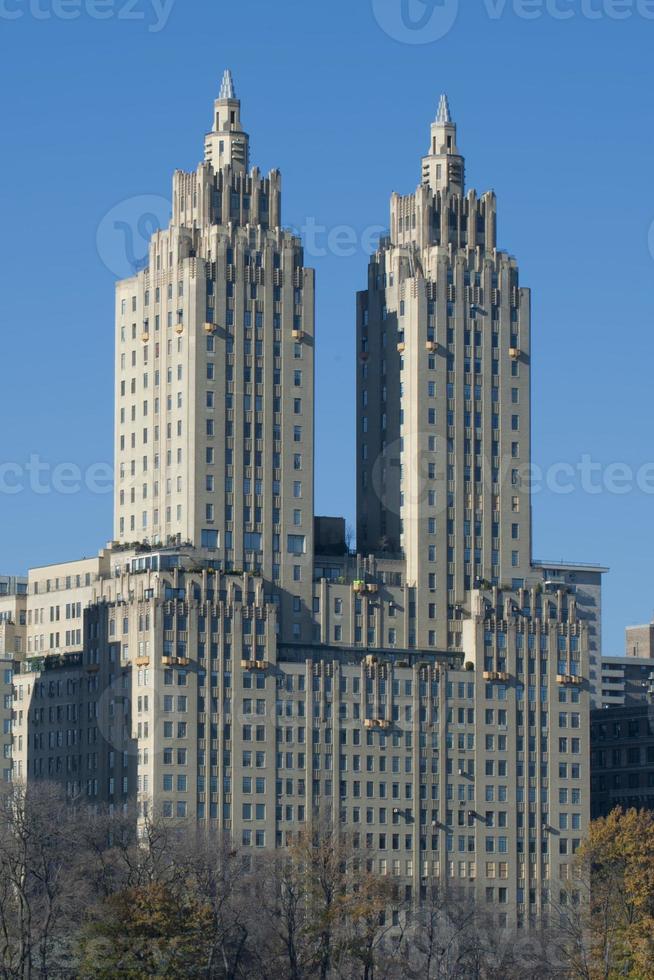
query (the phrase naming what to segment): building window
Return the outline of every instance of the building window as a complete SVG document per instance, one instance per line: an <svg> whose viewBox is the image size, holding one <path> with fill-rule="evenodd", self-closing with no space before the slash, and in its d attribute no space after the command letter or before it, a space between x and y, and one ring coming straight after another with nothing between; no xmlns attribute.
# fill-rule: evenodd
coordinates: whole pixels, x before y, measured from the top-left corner
<svg viewBox="0 0 654 980"><path fill-rule="evenodd" d="M306 553L306 539L304 535L289 534L287 537L287 547L288 553L297 555Z"/></svg>
<svg viewBox="0 0 654 980"><path fill-rule="evenodd" d="M219 547L218 531L209 529L204 529L201 533L201 546L204 548L208 548L214 550Z"/></svg>

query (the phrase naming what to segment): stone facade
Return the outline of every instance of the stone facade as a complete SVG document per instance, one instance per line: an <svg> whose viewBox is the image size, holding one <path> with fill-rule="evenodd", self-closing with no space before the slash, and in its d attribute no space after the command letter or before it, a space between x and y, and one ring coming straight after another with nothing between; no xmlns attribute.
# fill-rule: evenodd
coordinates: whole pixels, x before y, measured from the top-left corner
<svg viewBox="0 0 654 980"><path fill-rule="evenodd" d="M94 596L85 608L83 652L28 657L16 679L15 768L19 776L61 780L71 795L116 807L138 798L139 813L154 812L176 819L192 819L230 833L242 847L281 847L300 829L330 817L349 829L373 870L402 878L404 891L418 894L430 877L448 879L486 901L492 894L503 923L523 922L540 911L544 893L563 877L587 823L588 752L587 625L578 619L575 598L564 591L475 591L464 627L464 654L387 647L382 629L358 641L350 623L380 606L403 608L402 588L386 585L381 574L338 584L315 583L312 619L323 643L303 645L278 641L278 608L262 576L212 570L199 555L172 550L144 553L118 549L104 555L105 572L93 582ZM330 630L342 615L344 630L339 641ZM552 833L566 822L571 834Z"/></svg>
<svg viewBox="0 0 654 980"><path fill-rule="evenodd" d="M445 99L431 130L430 154L423 160L422 183L414 195L392 197L390 235L370 261L367 291L359 294L357 332L358 465L357 486L358 543L363 552L388 550L405 556L408 578L417 588L414 631L418 646L461 647L460 609L476 585L484 581L509 588L528 584L531 574L531 518L529 493L522 483L523 468L530 460L530 293L521 287L516 260L496 247L496 196L464 191L464 163L457 148L457 133Z"/></svg>
<svg viewBox="0 0 654 980"><path fill-rule="evenodd" d="M464 166L446 100L441 101L417 194L393 198L391 235L371 260L367 292L358 298L358 555L346 548L343 519L313 517L314 278L304 264L301 242L281 227L281 177L249 169L249 144L229 73L215 104L203 162L195 173L174 174L172 223L152 236L147 266L117 286L115 540L95 558L32 570L10 640L20 663L11 687L14 778L56 780L92 806L128 807L227 831L242 848L283 848L293 833L329 817L353 833L370 869L399 878L405 894L422 895L435 880L449 881L496 907L499 924L527 925L545 911L548 895L566 878L589 816L590 642L598 643L599 590L590 603L570 569L555 577L531 561L531 510L520 468L530 460L530 311L514 258L496 248L496 198L464 191Z"/></svg>
<svg viewBox="0 0 654 980"><path fill-rule="evenodd" d="M205 160L195 173L174 172L171 226L152 236L147 266L133 278L118 283L116 304L115 537L118 542L188 543L209 550L221 568L261 572L275 586L283 604L289 595L301 597L301 611L288 606L285 621L307 641L311 591L313 544L314 273L304 265L301 241L281 227L281 175L275 170L265 177L255 168L248 171L248 138L240 126L240 105L227 79L215 104L213 129L206 141Z"/></svg>

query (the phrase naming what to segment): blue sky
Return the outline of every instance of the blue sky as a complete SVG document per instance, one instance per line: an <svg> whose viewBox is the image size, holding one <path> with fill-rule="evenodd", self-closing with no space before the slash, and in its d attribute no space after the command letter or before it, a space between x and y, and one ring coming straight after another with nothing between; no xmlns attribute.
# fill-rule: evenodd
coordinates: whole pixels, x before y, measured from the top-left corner
<svg viewBox="0 0 654 980"><path fill-rule="evenodd" d="M0 258L3 272L0 464L6 464L2 489L22 479L22 493L0 492L0 570L10 572L93 553L113 534L111 494L54 491L75 486L75 473L51 468L70 463L86 474L91 465L112 462L113 289L125 259L124 240L107 230L114 216L132 224L139 213L166 207L174 167L193 169L199 161L223 67L232 67L256 164L284 172L284 223L317 229L317 290L317 510L354 516L354 292L366 284L365 233L388 222L389 195L415 189L440 91L448 91L471 186L498 192L500 244L520 259L522 283L533 288L534 461L546 472L555 463L576 467L585 455L594 467L591 492L560 470L572 493L544 490L534 496L535 557L601 562L611 567L605 589L605 653L622 652L624 624L648 620L653 611L654 484L652 467L624 493L609 492L604 485L621 474L609 465L624 462L634 474L653 459L651 380L654 260L649 245L654 212L654 58L654 4L649 0L385 0L276 0L0 0L3 198ZM30 456L51 469L27 475ZM338 226L349 226L352 239L341 237Z"/></svg>

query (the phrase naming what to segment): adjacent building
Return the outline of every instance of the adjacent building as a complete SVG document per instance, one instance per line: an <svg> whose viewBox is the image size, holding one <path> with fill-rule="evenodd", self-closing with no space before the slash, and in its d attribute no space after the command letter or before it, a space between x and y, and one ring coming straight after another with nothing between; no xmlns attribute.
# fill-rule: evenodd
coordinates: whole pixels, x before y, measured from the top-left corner
<svg viewBox="0 0 654 980"><path fill-rule="evenodd" d="M3 783L11 781L12 775L12 735L13 681L14 671L24 654L25 642L27 581L23 578L1 575L0 580L0 763Z"/></svg>
<svg viewBox="0 0 654 980"><path fill-rule="evenodd" d="M644 625L627 627L625 641L625 656L634 658L645 659L654 659L654 623L649 623Z"/></svg>
<svg viewBox="0 0 654 980"><path fill-rule="evenodd" d="M605 816L616 807L654 810L654 707L652 703L596 710L591 713L591 809L593 818Z"/></svg>
<svg viewBox="0 0 654 980"><path fill-rule="evenodd" d="M601 708L631 707L641 705L654 704L654 659L630 657L611 657L607 656L602 658L602 681Z"/></svg>
<svg viewBox="0 0 654 980"><path fill-rule="evenodd" d="M591 715L591 805L593 817L606 816L614 807L654 809L654 652L651 645L652 624L638 627L628 627L626 631L626 656L602 658L602 674L601 697Z"/></svg>
<svg viewBox="0 0 654 980"><path fill-rule="evenodd" d="M590 563L545 561L539 560L532 563L535 568L541 570L545 587L564 588L576 597L579 617L586 621L588 629L589 667L588 679L591 702L591 707L599 707L602 702L600 694L602 684L602 577L610 571L607 567Z"/></svg>
<svg viewBox="0 0 654 980"><path fill-rule="evenodd" d="M625 654L621 656L602 656L601 661L601 688L593 699L593 706L605 708L631 707L654 703L654 649L652 645L652 636L653 624L647 624L643 626L627 627L626 632Z"/></svg>

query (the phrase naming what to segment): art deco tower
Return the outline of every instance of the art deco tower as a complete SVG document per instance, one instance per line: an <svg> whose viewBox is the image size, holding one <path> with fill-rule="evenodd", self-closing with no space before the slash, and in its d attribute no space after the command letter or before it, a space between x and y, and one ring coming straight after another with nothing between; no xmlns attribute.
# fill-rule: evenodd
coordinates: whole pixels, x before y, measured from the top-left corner
<svg viewBox="0 0 654 980"><path fill-rule="evenodd" d="M392 195L390 235L370 261L367 291L358 296L358 448L357 487L358 543L362 553L401 553L406 560L407 582L415 588L415 645L456 648L460 642L458 623L467 595L481 580L516 588L530 571L531 533L529 493L521 488L521 469L530 459L530 291L520 288L516 260L496 247L496 195L465 192L465 168L446 96L442 96L431 132L429 150L422 163L422 183L412 196Z"/></svg>
<svg viewBox="0 0 654 980"><path fill-rule="evenodd" d="M226 71L213 112L212 127L205 140L205 160L194 173L174 172L171 225L151 236L147 268L117 285L115 455L116 459L115 536L118 541L185 542L211 550L223 569L261 570L266 580L310 606L313 541L313 476L314 272L305 268L300 240L281 229L281 176L277 170L264 177L257 168L249 169L249 138L241 124L241 108L230 73Z"/></svg>
<svg viewBox="0 0 654 980"><path fill-rule="evenodd" d="M442 98L416 194L392 197L390 237L371 260L368 287L358 300L358 557L343 553L338 520L321 521L313 560L313 390L314 282L297 239L281 229L279 174L249 170L249 146L230 74L225 74L198 172L174 174L171 225L152 236L146 269L118 284L116 327L116 536L120 542L92 559L34 569L18 594L0 605L14 653L27 652L19 674L3 673L13 779L58 781L72 798L118 809L135 800L139 819L153 813L229 838L243 853L284 852L301 831L317 832L331 819L346 831L362 868L391 882L401 910L436 894L459 894L494 916L497 928L525 929L564 894L589 817L589 632L599 625L599 584L587 589L586 567L531 564L529 495L519 478L530 457L530 294L519 287L516 262L496 247L495 195L464 193L464 164L446 100ZM406 929L423 928L417 915Z"/></svg>

